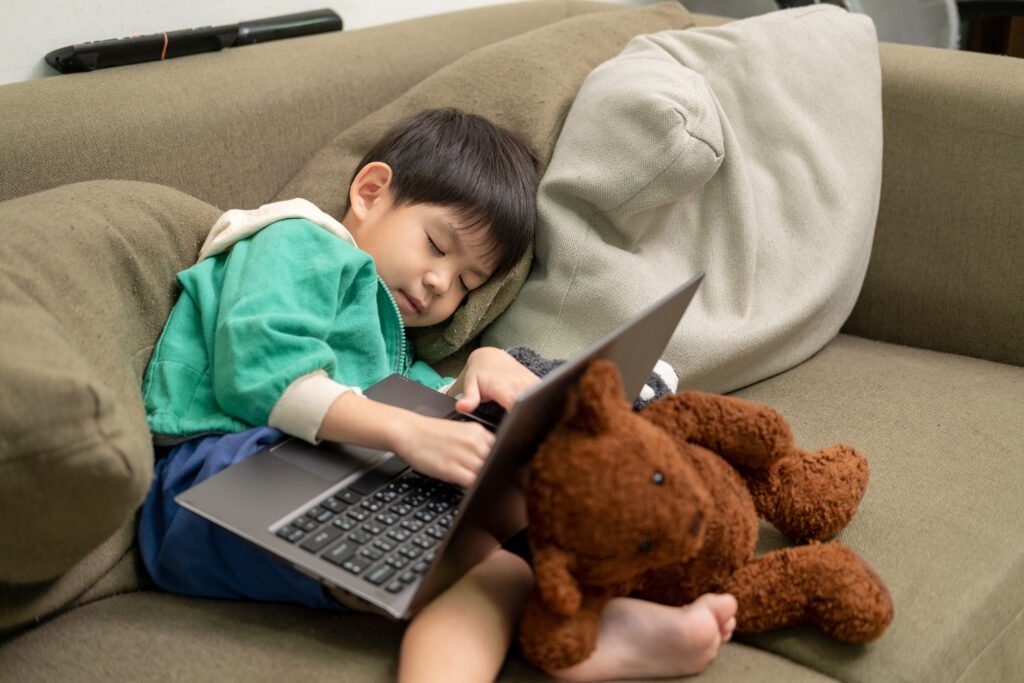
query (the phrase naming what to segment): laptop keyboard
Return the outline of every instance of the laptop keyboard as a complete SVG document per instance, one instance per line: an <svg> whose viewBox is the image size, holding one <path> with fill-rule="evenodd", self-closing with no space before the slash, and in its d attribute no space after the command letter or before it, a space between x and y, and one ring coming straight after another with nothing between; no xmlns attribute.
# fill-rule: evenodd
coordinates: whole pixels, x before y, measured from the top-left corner
<svg viewBox="0 0 1024 683"><path fill-rule="evenodd" d="M395 468L406 469L396 457L387 464L368 473L348 487L320 501L277 530L277 535L365 580L394 594L400 593L425 573L434 558L434 548L446 534L453 521L462 493L458 487L407 470L395 479Z"/></svg>

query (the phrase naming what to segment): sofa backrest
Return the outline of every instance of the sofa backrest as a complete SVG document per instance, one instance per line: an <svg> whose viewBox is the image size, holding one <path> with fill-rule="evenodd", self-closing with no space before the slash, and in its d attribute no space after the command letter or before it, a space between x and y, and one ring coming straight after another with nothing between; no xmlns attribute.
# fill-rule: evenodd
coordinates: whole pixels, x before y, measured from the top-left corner
<svg viewBox="0 0 1024 683"><path fill-rule="evenodd" d="M614 4L568 0L556 2L538 1L485 7L466 12L454 23L445 14L376 27L272 42L160 62L55 77L0 86L0 201L69 183L106 178L144 181L167 185L221 208L254 207L271 199L302 165L336 134L388 102L440 68L471 50L583 12L622 8Z"/></svg>

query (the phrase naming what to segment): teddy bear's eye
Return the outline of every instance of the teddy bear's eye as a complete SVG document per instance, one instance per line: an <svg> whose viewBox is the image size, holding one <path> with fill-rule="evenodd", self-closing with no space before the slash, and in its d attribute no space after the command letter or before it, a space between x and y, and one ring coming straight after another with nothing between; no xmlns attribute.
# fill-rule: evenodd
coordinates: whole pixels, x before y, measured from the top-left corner
<svg viewBox="0 0 1024 683"><path fill-rule="evenodd" d="M653 545L653 541L649 539L646 539L638 544L637 549L640 553L647 553L652 549Z"/></svg>
<svg viewBox="0 0 1024 683"><path fill-rule="evenodd" d="M664 475L659 471L655 471L652 476L651 479L652 482L657 485L661 485L664 483L665 479Z"/></svg>

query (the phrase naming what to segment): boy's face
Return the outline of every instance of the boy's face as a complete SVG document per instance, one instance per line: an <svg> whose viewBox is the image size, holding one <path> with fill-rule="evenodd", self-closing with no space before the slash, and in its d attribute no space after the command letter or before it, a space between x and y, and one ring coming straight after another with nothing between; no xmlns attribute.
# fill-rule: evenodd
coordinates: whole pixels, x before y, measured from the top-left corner
<svg viewBox="0 0 1024 683"><path fill-rule="evenodd" d="M483 285L494 269L482 240L487 227L459 230L459 217L449 208L428 204L413 204L395 207L389 193L385 193L371 205L357 226L349 226L359 247L373 258L379 275L387 285L398 307L404 324L409 327L429 326L443 321L453 314L468 292Z"/></svg>

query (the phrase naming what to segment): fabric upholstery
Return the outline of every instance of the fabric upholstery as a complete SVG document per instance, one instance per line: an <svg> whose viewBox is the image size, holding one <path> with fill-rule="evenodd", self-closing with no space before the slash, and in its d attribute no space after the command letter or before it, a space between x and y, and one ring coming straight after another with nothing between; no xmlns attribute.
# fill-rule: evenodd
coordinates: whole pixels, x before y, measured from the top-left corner
<svg viewBox="0 0 1024 683"><path fill-rule="evenodd" d="M0 583L33 585L23 589L37 596L43 583L60 576L130 520L149 487L153 455L140 394L141 375L176 294L174 274L192 260L202 238L219 213L216 208L174 190L150 184L124 181L96 181L71 185L0 203L0 320L0 387L0 536ZM115 543L107 560L93 558L92 571L85 568L75 588L59 581L50 587L66 596L85 591L124 553L127 545Z"/></svg>
<svg viewBox="0 0 1024 683"><path fill-rule="evenodd" d="M343 216L348 186L358 161L384 131L398 121L428 107L452 106L484 116L501 125L520 132L537 150L543 167L549 159L564 118L579 87L591 69L617 53L633 35L692 25L690 15L677 3L662 3L652 6L591 14L571 18L475 51L429 77L401 97L342 132L324 148L278 193L279 200L302 196L340 220ZM425 360L436 361L449 356L469 342L509 304L524 281L530 265L529 253L507 277L492 281L472 293L448 324L417 332L414 337L418 355Z"/></svg>
<svg viewBox="0 0 1024 683"><path fill-rule="evenodd" d="M872 254L861 295L844 329L859 336L1024 366L1024 307L1021 303L1024 279L1020 253L1024 252L1024 127L1020 104L1024 99L1024 60L982 54L881 44L885 146L881 203Z"/></svg>
<svg viewBox="0 0 1024 683"><path fill-rule="evenodd" d="M871 466L871 480L856 517L839 538L857 550L887 582L896 606L896 620L882 639L866 646L842 645L808 629L789 629L728 646L700 680L721 681L835 680L869 682L894 680L980 683L1021 678L1024 666L1019 650L1024 578L1024 509L1022 472L1007 452L1018 452L1024 433L1014 410L1024 402L1024 369L989 362L840 335L812 359L782 375L751 386L738 395L776 407L792 425L797 442L808 449L845 441L863 451ZM0 652L0 679L29 680L38 671L58 680L80 670L80 662L88 653L103 653L104 669L96 674L136 680L155 670L181 672L181 676L214 680L226 665L257 680L270 680L302 662L309 674L343 662L347 681L393 679L400 629L375 617L325 614L291 607L191 600L146 591L78 608L8 643ZM500 681L544 680L513 655ZM782 546L786 541L766 526L760 551ZM144 647L157 640L163 648Z"/></svg>
<svg viewBox="0 0 1024 683"><path fill-rule="evenodd" d="M708 276L664 355L687 388L727 392L790 368L817 351L836 334L854 305L868 261L881 183L882 124L877 43L870 20L827 5L765 14L719 27L664 32L638 38L588 77L573 105L539 192L540 231L534 269L516 301L484 336L485 343L503 347L521 343L555 359L569 357L699 270Z"/></svg>
<svg viewBox="0 0 1024 683"><path fill-rule="evenodd" d="M863 451L871 470L869 484L856 516L838 538L859 552L887 583L895 606L895 619L884 637L863 648L846 647L806 628L768 634L749 641L843 681L870 683L884 681L974 682L1024 680L1024 654L1019 647L1024 614L1024 498L1024 473L1019 456L1024 438L1020 409L1024 402L1024 368L873 341L842 334L812 359L784 374L740 391L739 396L773 406L791 422L798 445L812 449L843 441ZM784 541L776 533L761 548L779 547Z"/></svg>
<svg viewBox="0 0 1024 683"><path fill-rule="evenodd" d="M571 15L600 8L602 4L565 0L541 0L481 8L453 22L447 15L430 16L388 25L275 41L164 61L43 79L0 87L0 201L69 183L100 178L141 180L171 186L222 208L253 208L267 201L335 134L392 100L440 68L475 48L535 29Z"/></svg>
<svg viewBox="0 0 1024 683"><path fill-rule="evenodd" d="M346 683L381 683L395 679L402 626L374 616L317 612L291 605L243 603L190 599L147 591L111 598L73 611L8 643L0 651L0 679L25 683L49 683L56 680L73 680L79 683L158 680L279 682L301 679L312 681L342 680ZM698 679L710 683L741 681L748 683L826 683L832 679L770 653L739 644L729 644L719 659ZM527 665L513 652L498 679L499 683L537 683L556 680ZM104 663L102 669L82 664L98 660ZM657 679L678 683L691 679Z"/></svg>

